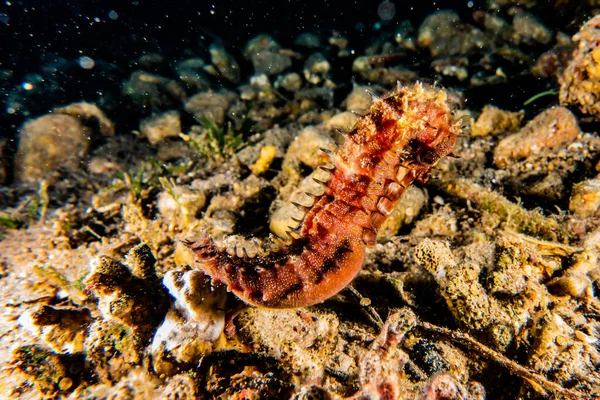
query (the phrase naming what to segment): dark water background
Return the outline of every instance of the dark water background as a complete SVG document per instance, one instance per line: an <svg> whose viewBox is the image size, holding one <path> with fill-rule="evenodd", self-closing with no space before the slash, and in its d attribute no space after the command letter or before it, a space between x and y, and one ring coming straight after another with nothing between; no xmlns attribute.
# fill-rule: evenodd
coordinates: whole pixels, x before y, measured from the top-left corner
<svg viewBox="0 0 600 400"><path fill-rule="evenodd" d="M173 61L194 56L207 57L209 44L219 40L241 62L240 52L247 41L259 33L269 33L284 47L290 46L301 32L320 32L324 42L334 29L347 37L357 56L385 29L392 31L399 21L408 18L416 29L426 16L441 9L452 9L460 13L463 22L472 23L472 12L485 7L484 1L392 1L395 7L394 17L385 22L378 11L381 1L283 1L261 0L169 1L109 1L91 0L69 1L30 0L26 1L4 1L0 7L0 137L14 138L18 126L27 118L41 114L58 105L81 100L97 102L99 98L117 98L122 84L133 70L140 69L134 62L143 53L156 52ZM560 13L542 1L533 11L548 27L560 29L571 35L577 28L576 24L587 17L581 13L583 1L572 1L572 7L562 7ZM351 79L350 65L353 58L349 57L345 65L333 65L339 80ZM92 58L96 66L90 70L82 69L77 60L83 56ZM22 85L33 81L35 89L24 92ZM243 65L245 78L251 74L251 66ZM507 108L515 104L508 97L505 101ZM19 108L10 107L16 98ZM156 71L167 74L173 71ZM502 105L503 98L496 99Z"/></svg>

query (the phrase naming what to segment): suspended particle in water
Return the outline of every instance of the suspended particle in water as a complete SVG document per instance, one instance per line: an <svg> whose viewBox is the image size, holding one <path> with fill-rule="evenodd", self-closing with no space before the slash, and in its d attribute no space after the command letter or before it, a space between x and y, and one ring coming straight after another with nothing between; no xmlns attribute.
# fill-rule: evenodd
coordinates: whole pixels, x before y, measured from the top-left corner
<svg viewBox="0 0 600 400"><path fill-rule="evenodd" d="M95 64L95 61L91 58L87 56L83 56L78 59L78 62L81 68L85 69L89 69L87 70L94 68Z"/></svg>
<svg viewBox="0 0 600 400"><path fill-rule="evenodd" d="M113 10L112 10L108 13L108 17L112 20L117 20L119 16L117 12Z"/></svg>
<svg viewBox="0 0 600 400"><path fill-rule="evenodd" d="M396 10L395 9L395 5L391 2L386 0L386 1L381 2L378 7L378 14L381 19L385 21L387 21L393 19L395 15Z"/></svg>

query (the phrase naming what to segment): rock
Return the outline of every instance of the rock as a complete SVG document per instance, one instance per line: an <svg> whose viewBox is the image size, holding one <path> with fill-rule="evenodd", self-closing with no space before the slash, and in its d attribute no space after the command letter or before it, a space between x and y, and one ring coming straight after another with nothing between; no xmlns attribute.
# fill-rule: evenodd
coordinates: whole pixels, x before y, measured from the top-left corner
<svg viewBox="0 0 600 400"><path fill-rule="evenodd" d="M88 170L91 174L98 175L106 174L111 172L120 171L120 165L106 158L102 157L94 157L89 160L88 166Z"/></svg>
<svg viewBox="0 0 600 400"><path fill-rule="evenodd" d="M169 221L179 221L180 225L185 226L196 219L199 213L206 205L206 196L204 191L194 191L183 186L177 185L173 185L166 188L167 189L159 194L157 202L157 207L162 217Z"/></svg>
<svg viewBox="0 0 600 400"><path fill-rule="evenodd" d="M313 169L321 165L330 161L330 156L320 149L325 149L331 151L336 151L336 144L328 133L319 127L311 126L307 126L302 130L290 145L284 159L282 169L285 171L288 167L288 165L300 163Z"/></svg>
<svg viewBox="0 0 600 400"><path fill-rule="evenodd" d="M19 142L15 164L16 179L21 182L46 180L52 182L57 179L61 170L76 170L80 168L82 159L86 156L89 148L91 131L80 123L75 117L59 114L49 114L26 122L19 130Z"/></svg>
<svg viewBox="0 0 600 400"><path fill-rule="evenodd" d="M367 111L371 105L372 101L371 95L369 95L368 91L372 90L369 86L365 86L359 85L354 84L353 89L344 101L346 110L350 111L354 111L359 113L363 113Z"/></svg>
<svg viewBox="0 0 600 400"><path fill-rule="evenodd" d="M218 44L212 44L209 49L211 57L211 61L215 68L219 76L220 76L234 84L238 84L241 79L241 73L239 65L233 56L226 51L224 47Z"/></svg>
<svg viewBox="0 0 600 400"><path fill-rule="evenodd" d="M504 19L494 13L487 12L483 10L479 10L475 12L474 11L473 16L474 20L478 23L484 28L485 32L489 34L497 40L502 40L507 41L512 37L513 33L512 28L508 22Z"/></svg>
<svg viewBox="0 0 600 400"><path fill-rule="evenodd" d="M250 77L250 85L243 85L239 87L240 93L240 99L245 102L250 101L260 101L264 103L271 103L279 99L274 91L268 76L265 74L257 74Z"/></svg>
<svg viewBox="0 0 600 400"><path fill-rule="evenodd" d="M53 112L60 114L68 115L77 118L83 125L91 128L99 133L103 136L114 136L115 130L113 123L109 120L101 109L95 104L84 102L77 103L73 103L63 107L54 108Z"/></svg>
<svg viewBox="0 0 600 400"><path fill-rule="evenodd" d="M458 79L460 81L464 81L469 77L468 72L466 66L468 66L468 57L450 57L448 58L443 58L432 61L431 66L435 72L441 74L441 75Z"/></svg>
<svg viewBox="0 0 600 400"><path fill-rule="evenodd" d="M202 59L196 58L188 59L177 62L175 66L175 70L181 82L183 82L186 87L195 92L207 90L210 86L210 82L207 76L205 76L205 70L206 64Z"/></svg>
<svg viewBox="0 0 600 400"><path fill-rule="evenodd" d="M394 39L399 46L404 50L412 51L416 50L416 41L415 34L416 32L409 20L402 20L398 25L394 37Z"/></svg>
<svg viewBox="0 0 600 400"><path fill-rule="evenodd" d="M275 88L281 88L289 92L295 92L301 89L303 83L300 75L294 72L288 73L283 75L279 75L275 83Z"/></svg>
<svg viewBox="0 0 600 400"><path fill-rule="evenodd" d="M548 78L552 77L565 67L571 59L571 46L560 46L543 53L540 55L535 64L531 69L531 72L534 76L542 78Z"/></svg>
<svg viewBox="0 0 600 400"><path fill-rule="evenodd" d="M310 83L314 85L318 85L321 82L327 78L328 73L331 68L330 64L324 56L320 53L314 53L308 57L304 65L304 71L303 71L305 79Z"/></svg>
<svg viewBox="0 0 600 400"><path fill-rule="evenodd" d="M459 263L455 261L454 257L447 243L425 239L417 247L415 253L415 260L426 270L431 274L439 286L440 293L444 298L448 307L452 313L456 322L461 326L477 330L488 328L491 324L498 323L508 324L510 320L495 298L488 294L477 278L481 272L481 266L467 260Z"/></svg>
<svg viewBox="0 0 600 400"><path fill-rule="evenodd" d="M483 108L481 113L477 120L471 122L471 136L476 137L481 137L491 135L497 135L501 133L515 131L519 128L525 113L521 111L515 112L504 111L492 105L488 105Z"/></svg>
<svg viewBox="0 0 600 400"><path fill-rule="evenodd" d="M303 101L300 106L306 110L320 106L326 108L332 108L334 105L334 89L330 86L319 86L298 90L295 94L295 100ZM307 117L309 113L300 116L298 122L302 123L303 117Z"/></svg>
<svg viewBox="0 0 600 400"><path fill-rule="evenodd" d="M461 22L459 15L456 12L448 10L443 10L427 16L419 28L418 37L418 43L420 47L428 48L433 58L444 55L451 55L468 54L474 50L483 48L489 44L489 40L482 31L470 25Z"/></svg>
<svg viewBox="0 0 600 400"><path fill-rule="evenodd" d="M348 39L339 32L335 31L331 34L333 35L329 37L328 42L331 46L338 48L338 54L337 52L338 57L346 57L352 54L347 49L349 43Z"/></svg>
<svg viewBox="0 0 600 400"><path fill-rule="evenodd" d="M283 158L285 155L285 151L294 138L296 131L291 129L274 128L268 130L263 133L263 139L254 145L248 146L236 153L236 155L240 162L248 167L256 162L259 158L263 147L268 146L272 146L276 148L276 158Z"/></svg>
<svg viewBox="0 0 600 400"><path fill-rule="evenodd" d="M561 147L574 141L581 132L575 116L567 109L563 107L553 107L543 111L539 114L517 133L509 136L500 141L494 151L494 162L499 168L503 168L509 165L509 163L522 160L528 158L530 155L543 152Z"/></svg>
<svg viewBox="0 0 600 400"><path fill-rule="evenodd" d="M144 107L171 107L176 106L185 101L186 97L185 91L178 82L161 76L138 70L132 73L129 79L124 83L122 91L124 96L129 97L134 103Z"/></svg>
<svg viewBox="0 0 600 400"><path fill-rule="evenodd" d="M387 86L391 86L399 82L403 83L412 81L417 79L418 75L414 72L406 68L398 66L388 68L381 65L386 61L386 56L363 56L355 59L353 63L352 70L360 75L365 80L371 82L380 83Z"/></svg>
<svg viewBox="0 0 600 400"><path fill-rule="evenodd" d="M596 119L600 119L600 62L600 46L597 45L600 41L600 16L596 16L585 23L580 30L573 38L577 47L573 53L570 61L562 74L559 75L560 90L559 97L561 105L577 105L582 112L593 115Z"/></svg>
<svg viewBox="0 0 600 400"><path fill-rule="evenodd" d="M101 382L109 383L111 384L127 375L128 367L137 365L141 363L143 349L147 345L146 338L140 338L130 327L115 320L106 320L98 318L87 328L88 332L85 343L86 355L86 359L93 367L94 376Z"/></svg>
<svg viewBox="0 0 600 400"><path fill-rule="evenodd" d="M294 42L295 45L303 47L310 49L318 49L321 45L321 40L319 35L315 33L309 32L304 32L297 37Z"/></svg>
<svg viewBox="0 0 600 400"><path fill-rule="evenodd" d="M351 128L356 124L358 117L354 113L347 111L336 114L325 122L325 126L330 130L336 129L340 129L344 132Z"/></svg>
<svg viewBox="0 0 600 400"><path fill-rule="evenodd" d="M256 74L276 75L284 71L290 67L292 63L291 57L285 54L264 50L252 55L251 60Z"/></svg>
<svg viewBox="0 0 600 400"><path fill-rule="evenodd" d="M518 44L534 45L537 44L547 44L551 41L553 36L551 31L545 26L533 15L525 11L519 11L514 17L512 22L513 34L513 40Z"/></svg>
<svg viewBox="0 0 600 400"><path fill-rule="evenodd" d="M579 217L590 217L596 214L597 211L600 207L600 178L594 178L579 183L573 186L572 193L569 202L569 210L575 215Z"/></svg>
<svg viewBox="0 0 600 400"><path fill-rule="evenodd" d="M378 242L383 242L389 240L394 236L397 235L400 228L413 222L427 203L427 196L424 191L414 186L409 186L388 217L380 228L377 237Z"/></svg>
<svg viewBox="0 0 600 400"><path fill-rule="evenodd" d="M140 122L140 131L148 140L153 146L171 137L178 137L179 133L181 133L181 125L180 116L177 111L170 111L145 119Z"/></svg>
<svg viewBox="0 0 600 400"><path fill-rule="evenodd" d="M243 54L246 59L251 60L252 56L260 52L265 50L274 52L280 50L280 45L270 36L265 34L261 34L256 36L247 43L244 49Z"/></svg>
<svg viewBox="0 0 600 400"><path fill-rule="evenodd" d="M154 70L158 69L164 61L165 57L159 53L153 52L149 52L151 53L146 53L140 56L137 61L140 66L145 69Z"/></svg>
<svg viewBox="0 0 600 400"><path fill-rule="evenodd" d="M218 125L223 125L225 118L227 109L237 96L233 92L223 91L218 92L209 91L199 93L191 97L185 104L185 110L194 115L194 117L198 122L202 123L204 119L208 119Z"/></svg>
<svg viewBox="0 0 600 400"><path fill-rule="evenodd" d="M281 53L280 45L271 37L267 35L258 35L247 43L244 50L244 57L248 59L252 62L256 74L276 75L282 72L291 66L292 60L289 55Z"/></svg>

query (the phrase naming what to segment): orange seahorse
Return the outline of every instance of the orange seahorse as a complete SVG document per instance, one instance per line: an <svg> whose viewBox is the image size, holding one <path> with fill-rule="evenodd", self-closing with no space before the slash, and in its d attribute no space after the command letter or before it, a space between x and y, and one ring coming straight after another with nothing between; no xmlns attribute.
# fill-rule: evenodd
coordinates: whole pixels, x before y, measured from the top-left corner
<svg viewBox="0 0 600 400"><path fill-rule="evenodd" d="M359 118L354 128L348 133L344 144L332 158L331 179L324 184L324 194L315 197L314 205L305 208L306 214L291 241L277 244L275 251L233 252L218 248L206 233L194 241L185 243L196 253L197 266L212 277L213 284L225 284L227 288L245 302L257 306L275 308L301 307L321 302L336 294L352 281L362 266L366 247L375 243L377 232L408 186L414 181L424 182L429 178L432 167L443 157L450 153L460 128L444 90L420 83L398 88L382 98L375 97L367 114Z"/></svg>

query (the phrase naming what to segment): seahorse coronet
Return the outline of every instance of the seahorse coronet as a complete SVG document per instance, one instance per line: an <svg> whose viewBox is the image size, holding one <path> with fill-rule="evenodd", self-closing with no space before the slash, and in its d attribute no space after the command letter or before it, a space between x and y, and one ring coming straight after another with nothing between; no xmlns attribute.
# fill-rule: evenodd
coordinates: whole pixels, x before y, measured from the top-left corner
<svg viewBox="0 0 600 400"><path fill-rule="evenodd" d="M460 129L460 125L443 89L419 83L405 86L400 85L389 94L381 97L374 96L372 105L365 115L359 117L355 127L345 135L345 142L335 153L322 149L331 158L332 164L319 169L327 173L327 179L322 176L312 178L323 187L323 194L307 194L314 202L309 206L294 204L303 214L303 218L292 218L299 225L288 227L288 238L271 237L264 243L248 250L249 242L236 236L234 249L219 248L204 231L196 241L186 243L196 254L198 267L213 278L213 283L226 285L228 289L248 304L271 308L286 308L307 306L321 302L336 294L352 281L362 266L366 247L375 244L378 230L389 215L408 186L414 181L425 182L439 160L450 153Z"/></svg>

